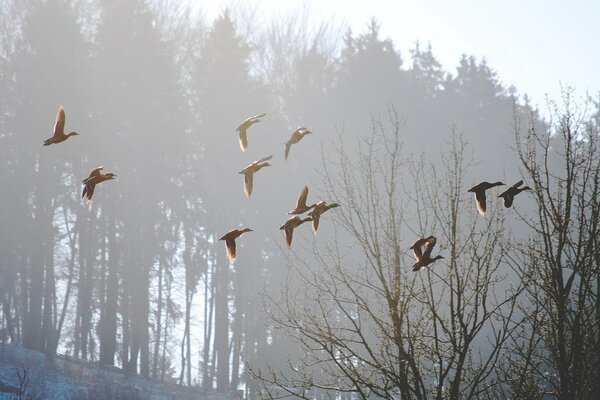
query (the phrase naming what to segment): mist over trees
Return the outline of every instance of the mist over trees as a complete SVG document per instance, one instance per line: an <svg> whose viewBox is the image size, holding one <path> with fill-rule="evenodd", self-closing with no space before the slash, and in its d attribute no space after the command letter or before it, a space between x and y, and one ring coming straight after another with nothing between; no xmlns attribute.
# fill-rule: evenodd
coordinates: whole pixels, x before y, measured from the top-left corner
<svg viewBox="0 0 600 400"><path fill-rule="evenodd" d="M464 54L453 72L443 70L431 46L418 42L405 54L381 34L374 18L358 33L303 14L276 17L251 29L250 10L233 7L210 21L172 1L50 0L6 0L0 6L0 340L43 352L50 360L58 353L143 376L223 393L243 389L247 398L292 395L304 398L510 398L594 399L600 374L599 225L600 161L598 151L599 105L565 90L564 103L553 104L545 121L513 87L507 87L486 62ZM279 228L305 183L310 186L309 198L342 204L323 216L316 237L307 224L295 231L293 248L288 251ZM469 187L483 180L513 183L521 179L534 190L520 195L511 209L505 209L492 189L485 219L477 214ZM434 233L438 238L436 250L445 257L426 271L412 272L411 242ZM99 187L90 205L81 200L81 180L100 164L118 178ZM42 140L50 136L58 106L66 109L66 129L81 133L64 144L41 147ZM273 154L272 165L255 176L253 196L245 197L240 170L254 160ZM246 226L254 229L238 242L238 259L231 265L219 237L229 230ZM241 152L235 128L247 117L265 112L268 116L248 130L248 151ZM313 130L284 160L284 143L299 125Z"/></svg>

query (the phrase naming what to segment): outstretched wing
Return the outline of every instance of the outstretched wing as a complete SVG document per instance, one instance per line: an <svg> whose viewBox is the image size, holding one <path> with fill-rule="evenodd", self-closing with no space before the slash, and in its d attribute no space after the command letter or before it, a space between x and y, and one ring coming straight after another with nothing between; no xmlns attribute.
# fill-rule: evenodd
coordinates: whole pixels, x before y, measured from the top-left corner
<svg viewBox="0 0 600 400"><path fill-rule="evenodd" d="M288 246L288 247L292 247L291 246L293 235L293 227L289 225L287 225L284 227L285 239Z"/></svg>
<svg viewBox="0 0 600 400"><path fill-rule="evenodd" d="M296 209L302 208L306 206L306 202L308 194L308 189L307 185L305 185L300 194L296 204Z"/></svg>
<svg viewBox="0 0 600 400"><path fill-rule="evenodd" d="M285 143L285 160L289 159L288 158L289 153L291 146L291 140Z"/></svg>
<svg viewBox="0 0 600 400"><path fill-rule="evenodd" d="M54 129L54 135L60 135L64 134L65 118L66 120L64 108L60 106L57 114Z"/></svg>
<svg viewBox="0 0 600 400"><path fill-rule="evenodd" d="M519 181L513 185L512 184L511 189L515 189L519 187L519 186L523 184L523 180L521 180Z"/></svg>
<svg viewBox="0 0 600 400"><path fill-rule="evenodd" d="M225 244L227 253L229 260L233 263L236 259L236 243L234 238L228 237L225 240Z"/></svg>
<svg viewBox="0 0 600 400"><path fill-rule="evenodd" d="M435 237L432 236L426 240L426 245L425 250L423 254L423 256L425 259L429 259L431 256L432 251L435 245L437 240Z"/></svg>
<svg viewBox="0 0 600 400"><path fill-rule="evenodd" d="M240 126L239 131L239 141L241 149L245 152L247 148L248 143L247 142L247 136L246 127L244 127Z"/></svg>
<svg viewBox="0 0 600 400"><path fill-rule="evenodd" d="M82 198L86 198L87 203L91 203L93 196L95 187L95 183L87 182L85 186L82 193Z"/></svg>
<svg viewBox="0 0 600 400"><path fill-rule="evenodd" d="M486 198L485 191L476 191L475 194L476 204L479 212L482 216L485 214L486 210Z"/></svg>
<svg viewBox="0 0 600 400"><path fill-rule="evenodd" d="M417 262L420 261L423 255L422 251L422 247L427 240L428 239L422 238L420 238L409 248L413 250L413 251L415 258Z"/></svg>
<svg viewBox="0 0 600 400"><path fill-rule="evenodd" d="M244 177L244 189L246 196L250 196L252 192L253 188L253 174L245 174Z"/></svg>
<svg viewBox="0 0 600 400"><path fill-rule="evenodd" d="M316 213L312 212L314 213L310 213L310 215L312 218L312 228L314 233L315 233L316 235L319 224L320 217L320 213Z"/></svg>
<svg viewBox="0 0 600 400"><path fill-rule="evenodd" d="M259 164L269 160L274 156L272 155L268 156L267 156L258 160L253 163L255 164Z"/></svg>

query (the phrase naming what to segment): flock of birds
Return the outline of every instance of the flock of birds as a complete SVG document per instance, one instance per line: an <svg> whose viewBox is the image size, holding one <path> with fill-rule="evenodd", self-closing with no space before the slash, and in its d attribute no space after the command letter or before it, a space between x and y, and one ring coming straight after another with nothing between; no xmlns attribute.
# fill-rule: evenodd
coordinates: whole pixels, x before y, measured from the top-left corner
<svg viewBox="0 0 600 400"><path fill-rule="evenodd" d="M308 191L308 186L304 186L300 193L295 207L287 213L292 216L278 229L283 230L287 246L291 247L294 229L306 222L312 222L312 230L316 234L318 229L320 216L327 211L340 205L336 202L328 204L324 201L307 205ZM420 238L409 248L413 251L416 261L413 267L413 271L418 271L428 266L437 260L444 258L441 254L432 258L431 254L437 241L434 235ZM93 170L87 178L82 181L83 187L82 196L88 203L92 201L96 184L115 178L115 173L102 173L103 166L99 166ZM244 191L247 196L251 196L253 189L253 175L265 167L272 166L267 162L274 156L270 155L255 161L238 172L244 176ZM60 105L54 127L53 136L43 142L43 146L64 142L71 136L79 135L76 131L64 134L65 120L65 109ZM481 216L485 215L486 209L486 191L497 186L506 185L501 182L481 182L467 191L474 193L477 208ZM225 241L226 252L232 264L236 259L236 239L246 232L252 232L251 228L231 229L219 239ZM251 126L259 122L267 113L246 118L237 128L241 150L245 152L248 146L247 131ZM512 207L515 196L525 190L532 190L527 186L520 187L524 182L520 180L498 196L503 198L505 208ZM300 127L293 132L290 138L285 144L285 160L287 160L292 145L298 143L307 135L312 133L308 128ZM303 218L298 216L308 212L308 216Z"/></svg>

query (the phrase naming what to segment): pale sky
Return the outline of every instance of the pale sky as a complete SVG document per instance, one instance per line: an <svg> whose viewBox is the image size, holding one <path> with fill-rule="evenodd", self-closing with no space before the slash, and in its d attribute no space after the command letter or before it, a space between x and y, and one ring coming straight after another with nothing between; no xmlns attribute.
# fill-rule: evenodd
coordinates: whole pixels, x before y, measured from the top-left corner
<svg viewBox="0 0 600 400"><path fill-rule="evenodd" d="M267 18L273 12L280 13L297 12L306 6L315 19L327 19L334 17L336 21L345 23L356 33L364 32L370 19L374 16L381 24L381 37L392 39L405 60L409 60L409 51L417 40L424 45L430 42L435 55L447 71L454 72L462 53L486 59L505 85L515 85L520 94L527 93L536 105L544 106L546 93L553 98L560 97L560 84L573 86L581 97L588 91L597 101L600 90L600 1L591 0L367 0L244 0L240 3L256 6L260 11L259 15ZM229 0L189 0L203 8L207 17L212 19L233 2Z"/></svg>

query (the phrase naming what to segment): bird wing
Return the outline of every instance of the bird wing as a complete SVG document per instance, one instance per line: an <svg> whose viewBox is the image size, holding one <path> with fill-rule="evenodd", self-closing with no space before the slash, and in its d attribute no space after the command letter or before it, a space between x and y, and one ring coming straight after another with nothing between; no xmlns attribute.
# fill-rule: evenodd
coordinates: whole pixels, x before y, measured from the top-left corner
<svg viewBox="0 0 600 400"><path fill-rule="evenodd" d="M423 254L423 258L427 259L430 258L433 248L435 245L437 240L436 238L432 236L426 240L426 246L425 250Z"/></svg>
<svg viewBox="0 0 600 400"><path fill-rule="evenodd" d="M90 203L92 200L94 192L95 187L95 183L89 182L85 185L82 195L82 198L85 197L87 201L87 203Z"/></svg>
<svg viewBox="0 0 600 400"><path fill-rule="evenodd" d="M314 233L316 234L318 227L320 218L320 214L318 211L317 213L313 212L309 214L312 218L312 228Z"/></svg>
<svg viewBox="0 0 600 400"><path fill-rule="evenodd" d="M274 156L272 155L265 157L258 160L253 163L255 164L259 164L269 160Z"/></svg>
<svg viewBox="0 0 600 400"><path fill-rule="evenodd" d="M291 146L291 140L285 143L285 160L289 159L288 158L288 156Z"/></svg>
<svg viewBox="0 0 600 400"><path fill-rule="evenodd" d="M236 259L236 244L235 239L231 237L227 237L225 240L225 245L227 253L229 260L233 263Z"/></svg>
<svg viewBox="0 0 600 400"><path fill-rule="evenodd" d="M485 191L476 191L475 194L476 204L479 212L482 216L485 214L486 210L486 200Z"/></svg>
<svg viewBox="0 0 600 400"><path fill-rule="evenodd" d="M512 185L510 189L515 189L519 187L519 186L523 184L523 180L521 180L519 181L513 185Z"/></svg>
<svg viewBox="0 0 600 400"><path fill-rule="evenodd" d="M307 185L305 185L301 192L296 204L296 209L300 209L301 208L306 207L306 202L308 193L308 189Z"/></svg>
<svg viewBox="0 0 600 400"><path fill-rule="evenodd" d="M247 135L246 128L240 126L239 133L239 141L241 149L245 152L247 148Z"/></svg>
<svg viewBox="0 0 600 400"><path fill-rule="evenodd" d="M291 247L292 240L293 236L293 229L294 229L291 225L288 224L284 227L285 239L288 246L289 247Z"/></svg>
<svg viewBox="0 0 600 400"><path fill-rule="evenodd" d="M244 189L246 196L250 196L252 192L253 188L253 174L249 173L251 174L245 174L244 177Z"/></svg>
<svg viewBox="0 0 600 400"><path fill-rule="evenodd" d="M64 107L60 106L57 114L54 129L54 135L60 135L64 134L65 119L65 114Z"/></svg>
<svg viewBox="0 0 600 400"><path fill-rule="evenodd" d="M417 262L421 259L423 254L422 252L422 248L421 248L426 241L428 239L422 238L420 238L409 248L413 250L413 251L415 258Z"/></svg>

